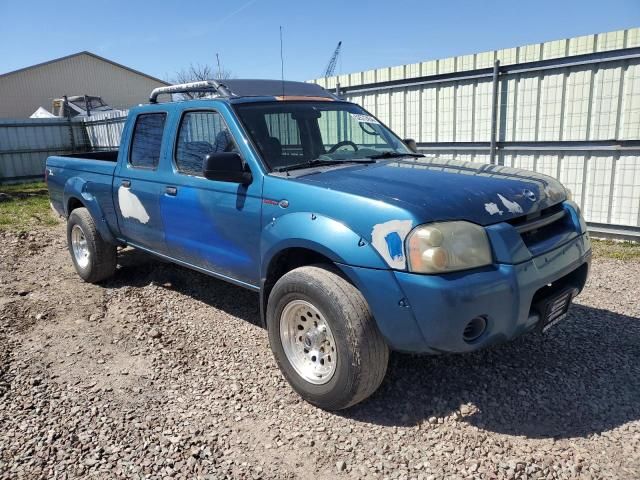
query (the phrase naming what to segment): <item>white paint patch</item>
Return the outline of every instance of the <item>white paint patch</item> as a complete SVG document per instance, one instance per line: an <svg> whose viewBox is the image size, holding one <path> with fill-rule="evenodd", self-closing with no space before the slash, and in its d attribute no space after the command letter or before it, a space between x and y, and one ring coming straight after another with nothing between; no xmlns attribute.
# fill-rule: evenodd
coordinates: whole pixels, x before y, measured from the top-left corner
<svg viewBox="0 0 640 480"><path fill-rule="evenodd" d="M371 235L373 247L381 254L390 267L400 269L404 269L406 265L406 261L404 253L404 241L406 237L412 229L412 220L392 220L381 224L374 225ZM398 240L400 243L399 247L397 244Z"/></svg>
<svg viewBox="0 0 640 480"><path fill-rule="evenodd" d="M502 215L503 211L499 209L499 208L496 203L491 202L489 203L485 203L485 210L491 215L497 214Z"/></svg>
<svg viewBox="0 0 640 480"><path fill-rule="evenodd" d="M148 223L150 218L146 210L138 197L125 187L121 186L118 190L118 200L120 209L123 217L126 218L133 218L144 224Z"/></svg>
<svg viewBox="0 0 640 480"><path fill-rule="evenodd" d="M523 213L523 210L521 206L517 203L509 200L502 196L503 195L498 194L498 196L506 209L511 213Z"/></svg>

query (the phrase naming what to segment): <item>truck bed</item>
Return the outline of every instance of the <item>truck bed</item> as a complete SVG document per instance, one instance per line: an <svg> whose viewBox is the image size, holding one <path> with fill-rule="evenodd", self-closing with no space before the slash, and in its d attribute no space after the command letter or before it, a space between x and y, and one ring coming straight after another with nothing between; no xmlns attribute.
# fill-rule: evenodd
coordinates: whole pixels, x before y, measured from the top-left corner
<svg viewBox="0 0 640 480"><path fill-rule="evenodd" d="M50 175L61 175L64 177L69 177L77 174L69 174L64 171L69 170L77 172L83 172L112 177L117 164L118 151L101 151L99 152L93 152L51 156L46 160L46 165L50 170ZM111 178L107 181L111 184ZM106 179L101 181L107 182Z"/></svg>
<svg viewBox="0 0 640 480"><path fill-rule="evenodd" d="M110 151L101 151L82 153L77 153L64 155L60 155L57 157L66 158L72 158L96 160L108 161L113 162L117 162L118 154L118 150L112 150Z"/></svg>
<svg viewBox="0 0 640 480"><path fill-rule="evenodd" d="M69 188L73 189L75 185L83 185L83 192L96 198L103 207L110 223L115 223L115 216L112 210L112 195L111 191L114 173L117 165L118 151L102 151L98 152L52 156L48 157L46 164L46 171L47 181L52 207L61 215L67 215L66 207L67 203L65 190Z"/></svg>

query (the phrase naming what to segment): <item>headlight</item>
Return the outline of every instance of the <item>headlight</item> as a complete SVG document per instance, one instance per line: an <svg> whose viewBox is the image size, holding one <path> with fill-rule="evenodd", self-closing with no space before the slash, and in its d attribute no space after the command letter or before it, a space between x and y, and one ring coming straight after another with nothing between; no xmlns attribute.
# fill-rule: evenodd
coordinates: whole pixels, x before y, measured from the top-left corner
<svg viewBox="0 0 640 480"><path fill-rule="evenodd" d="M488 239L484 228L480 226L464 221L434 223L416 227L407 237L408 262L410 271L417 273L434 273L449 272L474 268L491 264L492 256Z"/></svg>

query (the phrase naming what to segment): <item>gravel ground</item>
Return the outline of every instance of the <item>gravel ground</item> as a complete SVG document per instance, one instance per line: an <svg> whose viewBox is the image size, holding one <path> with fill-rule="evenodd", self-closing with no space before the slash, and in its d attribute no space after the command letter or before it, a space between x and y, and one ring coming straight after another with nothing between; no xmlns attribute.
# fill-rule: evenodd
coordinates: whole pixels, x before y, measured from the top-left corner
<svg viewBox="0 0 640 480"><path fill-rule="evenodd" d="M257 295L132 251L123 251L120 268L114 279L102 286L85 285L74 272L65 244L63 226L24 234L0 233L0 476L6 478L414 478L640 478L640 262L596 258L588 285L568 319L544 335L530 334L509 344L473 354L424 357L392 354L388 375L379 391L366 402L339 414L323 412L299 400L280 375L268 347L266 332L258 326Z"/></svg>

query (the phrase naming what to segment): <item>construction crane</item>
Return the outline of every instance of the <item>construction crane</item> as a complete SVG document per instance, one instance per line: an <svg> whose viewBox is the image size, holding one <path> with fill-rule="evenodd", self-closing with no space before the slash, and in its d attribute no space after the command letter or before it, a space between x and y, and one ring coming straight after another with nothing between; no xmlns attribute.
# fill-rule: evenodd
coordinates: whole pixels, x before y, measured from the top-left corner
<svg viewBox="0 0 640 480"><path fill-rule="evenodd" d="M332 55L324 72L324 77L328 77L333 75L334 73L337 62L340 52L342 42L340 40Z"/></svg>

